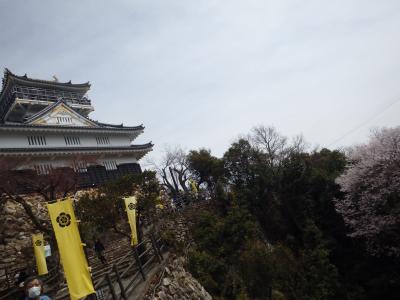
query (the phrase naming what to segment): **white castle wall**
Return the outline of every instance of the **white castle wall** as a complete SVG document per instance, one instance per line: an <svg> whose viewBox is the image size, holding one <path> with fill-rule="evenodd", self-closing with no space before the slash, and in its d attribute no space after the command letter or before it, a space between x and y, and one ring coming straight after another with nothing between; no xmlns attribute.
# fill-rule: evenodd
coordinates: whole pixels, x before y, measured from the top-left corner
<svg viewBox="0 0 400 300"><path fill-rule="evenodd" d="M23 148L28 149L58 147L62 148L75 147L126 147L131 144L131 140L128 135L116 134L112 135L102 134L87 134L83 133L79 134L68 134L31 131L22 132L10 131L4 131L0 130L0 148ZM24 169L28 168L33 169L39 167L43 168L72 167L75 162L71 160L71 156L42 156L38 157L31 157L28 163L20 165L17 169ZM134 153L109 154L103 153L89 159L87 163L88 165L95 164L103 165L108 169L114 169L117 165L127 163L137 163ZM46 139L46 145L29 145L28 139L27 137L32 135L39 136L44 136ZM76 144L67 145L63 136L74 137L79 137L80 144L76 145ZM98 144L95 137L108 137L109 144Z"/></svg>
<svg viewBox="0 0 400 300"><path fill-rule="evenodd" d="M27 163L19 166L18 169L33 169L39 166L50 166L53 168L65 167L69 167L73 168L73 162L70 157L63 157L45 156L38 158L33 158ZM106 167L106 169L113 169L113 167L121 164L130 163L138 163L137 159L131 154L125 154L124 156L114 155L110 155L102 154L102 155L89 160L85 162L87 166L94 165L102 165Z"/></svg>
<svg viewBox="0 0 400 300"><path fill-rule="evenodd" d="M110 135L102 133L98 134L87 133L71 134L67 132L63 133L58 133L40 132L36 131L28 132L0 131L0 148L24 148L47 147L108 147L129 146L132 140L126 135L115 135L117 134ZM46 140L46 145L29 145L27 136L45 136ZM64 136L73 137L79 137L80 143L79 145L66 145L65 141ZM108 137L109 144L98 144L95 137Z"/></svg>

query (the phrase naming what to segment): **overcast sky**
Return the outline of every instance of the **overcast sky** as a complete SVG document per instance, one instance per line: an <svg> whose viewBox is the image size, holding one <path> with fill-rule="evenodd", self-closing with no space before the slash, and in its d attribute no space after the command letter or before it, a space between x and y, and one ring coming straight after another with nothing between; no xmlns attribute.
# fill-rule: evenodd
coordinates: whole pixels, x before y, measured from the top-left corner
<svg viewBox="0 0 400 300"><path fill-rule="evenodd" d="M0 68L8 67L15 74L50 80L54 74L62 81L82 82L91 81L92 87L89 95L96 110L90 116L103 122L146 125L145 133L138 138L137 143L152 141L156 146L150 157L158 157L164 144L179 145L187 149L208 148L219 157L238 135L247 133L255 124L273 125L284 134L290 136L301 133L311 145L334 148L366 141L370 128L400 125L400 0L379 0L307 1L269 0L215 1L210 0L76 1L44 1L0 0Z"/></svg>

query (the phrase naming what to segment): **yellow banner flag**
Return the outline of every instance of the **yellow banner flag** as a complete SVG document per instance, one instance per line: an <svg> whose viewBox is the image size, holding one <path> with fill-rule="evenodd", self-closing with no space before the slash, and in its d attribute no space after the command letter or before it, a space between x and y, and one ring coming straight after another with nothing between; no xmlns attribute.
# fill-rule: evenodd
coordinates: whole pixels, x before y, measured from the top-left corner
<svg viewBox="0 0 400 300"><path fill-rule="evenodd" d="M192 191L193 192L196 194L198 193L198 190L196 184L194 180L191 179L189 180Z"/></svg>
<svg viewBox="0 0 400 300"><path fill-rule="evenodd" d="M131 245L134 246L138 244L137 230L136 227L136 199L135 195L130 197L124 198L128 219L131 229L131 237L132 235L131 241Z"/></svg>
<svg viewBox="0 0 400 300"><path fill-rule="evenodd" d="M47 205L50 217L55 234L65 275L69 290L70 296L72 300L79 299L91 294L95 293L90 275L87 261L84 252L73 208L71 198L63 201L59 201L55 203Z"/></svg>
<svg viewBox="0 0 400 300"><path fill-rule="evenodd" d="M34 251L34 253L36 260L37 269L38 275L43 275L48 273L47 265L45 257L44 247L44 243L43 234L39 233L41 234L34 234L32 235L32 239Z"/></svg>

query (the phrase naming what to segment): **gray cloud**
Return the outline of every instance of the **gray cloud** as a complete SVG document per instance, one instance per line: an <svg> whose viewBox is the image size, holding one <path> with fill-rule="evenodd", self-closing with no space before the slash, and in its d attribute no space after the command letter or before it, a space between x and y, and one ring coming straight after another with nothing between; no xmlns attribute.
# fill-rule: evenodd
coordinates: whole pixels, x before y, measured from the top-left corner
<svg viewBox="0 0 400 300"><path fill-rule="evenodd" d="M138 142L153 141L158 146L165 144L179 144L189 149L204 146L212 149L216 155L221 155L235 136L248 131L255 124L273 124L286 135L302 133L310 143L326 146L400 97L400 62L398 55L400 48L400 2L396 1L223 1L157 1L153 0L133 1L4 1L0 2L0 67L8 67L14 72L40 78L49 78L56 73L61 80L77 82L92 81L91 97L96 110L91 117L108 122L122 122L133 125L143 123L147 129ZM399 125L400 102L359 129L331 147L347 145L365 140L371 127ZM151 155L160 155L160 146Z"/></svg>

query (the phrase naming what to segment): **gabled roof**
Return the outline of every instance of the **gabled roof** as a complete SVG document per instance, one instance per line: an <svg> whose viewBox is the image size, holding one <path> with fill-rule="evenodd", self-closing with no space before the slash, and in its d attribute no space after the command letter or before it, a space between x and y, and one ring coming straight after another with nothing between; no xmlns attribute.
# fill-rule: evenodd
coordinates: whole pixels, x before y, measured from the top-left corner
<svg viewBox="0 0 400 300"><path fill-rule="evenodd" d="M20 130L25 128L41 130L50 130L48 129L57 130L67 130L82 131L89 130L113 132L123 132L127 133L134 132L140 132L144 130L144 126L142 124L138 126L123 126L123 124L116 125L99 122L91 119L81 114L68 105L69 104L61 99L56 102L48 106L42 110L28 118L24 123L10 123L0 124L0 129L6 128L13 129L18 129ZM86 122L92 126L67 125L45 124L35 124L34 122L49 113L53 110L57 108L58 106L62 106L78 118Z"/></svg>
<svg viewBox="0 0 400 300"><path fill-rule="evenodd" d="M63 106L63 108L67 109L71 114L87 122L94 127L105 129L124 130L143 130L144 128L142 124L138 126L123 126L123 124L118 124L118 125L99 122L91 119L81 114L68 105L62 98L56 102L48 106L42 110L37 113L33 115L24 122L24 124L34 126L55 126L53 125L47 125L33 124L34 121L39 119L49 113L55 109L59 106ZM63 127L61 128L68 127L74 127L76 126L60 125L56 125ZM81 125L76 127L82 127Z"/></svg>
<svg viewBox="0 0 400 300"><path fill-rule="evenodd" d="M2 89L3 91L8 82L9 83L13 82L22 85L40 87L44 88L59 89L69 91L76 91L87 92L90 88L90 83L88 82L80 84L74 84L70 81L66 82L62 82L45 80L30 78L26 74L23 76L19 76L14 74L7 68L5 68L3 81L2 82Z"/></svg>
<svg viewBox="0 0 400 300"><path fill-rule="evenodd" d="M85 116L84 116L73 109L62 99L59 99L58 101L48 106L42 110L37 113L33 115L24 122L26 124L30 124L35 121L49 113L55 109L57 108L55 107L62 106L67 110L73 115L80 119L82 119L89 123L91 125L98 128L98 124L97 124Z"/></svg>

